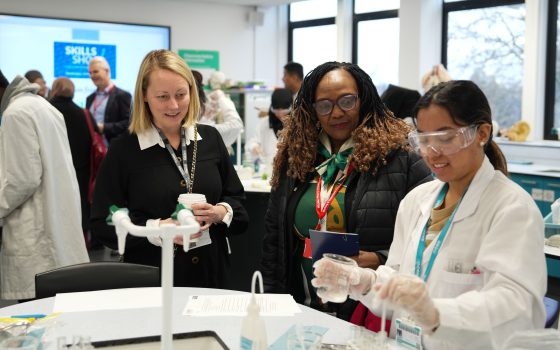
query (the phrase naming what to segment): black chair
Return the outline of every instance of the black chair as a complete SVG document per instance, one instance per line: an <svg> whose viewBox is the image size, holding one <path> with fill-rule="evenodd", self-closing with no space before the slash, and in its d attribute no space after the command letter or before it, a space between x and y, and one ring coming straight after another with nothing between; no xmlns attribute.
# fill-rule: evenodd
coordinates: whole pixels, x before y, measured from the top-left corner
<svg viewBox="0 0 560 350"><path fill-rule="evenodd" d="M160 286L160 269L157 267L136 264L117 262L92 262L87 263L72 265L36 274L35 278L36 298L43 298L55 296L57 293L78 292L112 289L143 287L155 287Z"/></svg>

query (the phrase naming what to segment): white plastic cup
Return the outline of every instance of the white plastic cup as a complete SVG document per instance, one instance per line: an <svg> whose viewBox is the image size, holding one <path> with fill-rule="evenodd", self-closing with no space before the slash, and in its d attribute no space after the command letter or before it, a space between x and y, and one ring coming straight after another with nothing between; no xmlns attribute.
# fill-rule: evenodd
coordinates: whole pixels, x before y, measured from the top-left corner
<svg viewBox="0 0 560 350"><path fill-rule="evenodd" d="M316 294L324 301L339 303L346 301L349 291L349 275L344 273L337 276L332 276L334 280L338 282L336 285L327 287L321 287L317 288ZM348 257L336 254L328 253L323 254L323 258L327 259L338 264L350 266L357 266L356 261Z"/></svg>
<svg viewBox="0 0 560 350"><path fill-rule="evenodd" d="M184 205L187 209L192 209L192 204L199 203L207 203L206 198L204 194L188 193L184 193L186 194L181 194L178 198L179 203Z"/></svg>

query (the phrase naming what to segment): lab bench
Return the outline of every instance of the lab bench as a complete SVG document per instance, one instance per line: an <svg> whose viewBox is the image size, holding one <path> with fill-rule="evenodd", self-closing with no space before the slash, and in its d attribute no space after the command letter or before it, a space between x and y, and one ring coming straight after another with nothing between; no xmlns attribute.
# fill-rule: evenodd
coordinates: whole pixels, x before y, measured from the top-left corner
<svg viewBox="0 0 560 350"><path fill-rule="evenodd" d="M531 195L544 217L548 215L551 210L550 206L556 199L560 197L560 164L556 165L544 164L530 164L528 161L526 164L512 163L508 163L508 169L511 179L517 183ZM560 278L560 248L545 247L547 267L549 276L556 278Z"/></svg>

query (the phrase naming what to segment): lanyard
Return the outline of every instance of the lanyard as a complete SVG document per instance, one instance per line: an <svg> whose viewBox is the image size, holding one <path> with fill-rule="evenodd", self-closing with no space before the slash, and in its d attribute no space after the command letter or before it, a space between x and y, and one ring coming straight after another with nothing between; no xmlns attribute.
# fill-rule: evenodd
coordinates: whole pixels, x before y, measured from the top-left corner
<svg viewBox="0 0 560 350"><path fill-rule="evenodd" d="M172 158L177 168L181 174L186 183L187 187L189 193L192 193L192 189L193 175L189 179L189 174L187 162L187 152L186 143L185 128L181 127L181 141L182 161L182 165L180 162L168 140L166 136L157 127L156 129L165 145L165 146Z"/></svg>
<svg viewBox="0 0 560 350"><path fill-rule="evenodd" d="M415 273L417 277L422 277L424 281L427 281L437 255L448 232L455 215L468 188L467 187L446 223L440 232L427 265L423 277L421 273L423 252L425 248L427 231L431 221L429 218L423 229L418 246L415 265ZM446 183L439 193L434 205L433 208L441 206L448 191L449 185Z"/></svg>
<svg viewBox="0 0 560 350"><path fill-rule="evenodd" d="M321 197L322 182L322 178L320 175L317 183L316 194L316 212L318 216L318 223L316 227L317 231L321 229L321 222L326 216L329 206L344 184L345 181L353 169L353 164L349 164L346 174L339 180L340 182L333 190L330 195L327 199L323 206L320 205L322 204Z"/></svg>
<svg viewBox="0 0 560 350"><path fill-rule="evenodd" d="M113 85L111 85L106 93L104 93L100 98L99 96L101 95L97 94L96 94L94 99L92 107L93 107L93 113L94 117L97 110L106 99L108 99L109 96L113 88Z"/></svg>

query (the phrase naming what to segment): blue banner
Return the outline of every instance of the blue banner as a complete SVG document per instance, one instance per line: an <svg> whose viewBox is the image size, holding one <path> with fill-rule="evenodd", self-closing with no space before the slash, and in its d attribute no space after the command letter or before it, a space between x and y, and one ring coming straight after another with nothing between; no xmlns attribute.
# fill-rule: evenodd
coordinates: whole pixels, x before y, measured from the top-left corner
<svg viewBox="0 0 560 350"><path fill-rule="evenodd" d="M111 79L116 79L116 45L108 45L77 43L54 42L54 74L55 78L63 76L70 78L89 78L88 66L90 59L96 56L104 56L110 65Z"/></svg>

